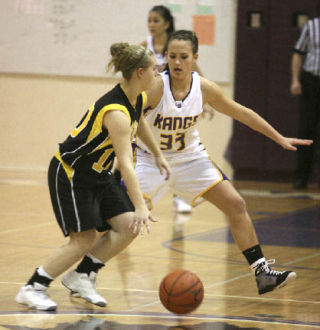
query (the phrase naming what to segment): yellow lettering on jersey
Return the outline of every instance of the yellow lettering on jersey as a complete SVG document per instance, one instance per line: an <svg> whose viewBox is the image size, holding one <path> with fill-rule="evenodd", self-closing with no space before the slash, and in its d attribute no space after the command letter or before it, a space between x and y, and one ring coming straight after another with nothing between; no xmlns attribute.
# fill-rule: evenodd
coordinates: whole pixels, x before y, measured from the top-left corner
<svg viewBox="0 0 320 330"><path fill-rule="evenodd" d="M106 167L107 169L111 162L112 161L108 162L104 167L103 165L108 158L111 154L113 152L113 148L107 148L104 153L100 156L99 160L93 164L92 168L99 173L101 173Z"/></svg>
<svg viewBox="0 0 320 330"><path fill-rule="evenodd" d="M87 113L87 114L84 119L82 123L72 131L71 135L72 137L76 137L84 128L88 123L94 109L94 105L92 105Z"/></svg>

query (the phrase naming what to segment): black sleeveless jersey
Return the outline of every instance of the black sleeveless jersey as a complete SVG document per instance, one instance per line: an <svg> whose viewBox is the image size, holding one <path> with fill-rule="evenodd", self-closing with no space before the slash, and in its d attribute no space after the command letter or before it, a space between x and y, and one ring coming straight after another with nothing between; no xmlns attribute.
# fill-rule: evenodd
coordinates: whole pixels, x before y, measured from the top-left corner
<svg viewBox="0 0 320 330"><path fill-rule="evenodd" d="M112 110L117 110L122 111L131 119L131 137L133 138L136 132L138 123L145 104L146 97L144 92L137 97L136 107L133 108L124 92L119 84L94 103L87 112L65 141L59 144L59 150L55 156L59 159L70 181L77 178L77 181L95 181L109 175L112 167L115 156L113 145L107 129L103 125L103 119L106 112Z"/></svg>

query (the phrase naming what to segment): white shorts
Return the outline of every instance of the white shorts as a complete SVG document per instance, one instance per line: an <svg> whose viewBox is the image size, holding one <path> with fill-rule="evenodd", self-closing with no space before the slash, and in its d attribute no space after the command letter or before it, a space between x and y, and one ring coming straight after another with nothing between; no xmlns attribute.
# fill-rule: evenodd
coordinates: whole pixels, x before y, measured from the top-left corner
<svg viewBox="0 0 320 330"><path fill-rule="evenodd" d="M135 169L139 182L142 191L151 208L170 190L177 194L182 199L193 206L197 205L203 201L202 195L211 188L220 182L228 179L209 157L206 151L197 152L196 157L192 160L182 161L178 159L172 160L167 160L171 168L171 177L167 182L159 171L155 164L154 157L138 148L136 155L136 162Z"/></svg>

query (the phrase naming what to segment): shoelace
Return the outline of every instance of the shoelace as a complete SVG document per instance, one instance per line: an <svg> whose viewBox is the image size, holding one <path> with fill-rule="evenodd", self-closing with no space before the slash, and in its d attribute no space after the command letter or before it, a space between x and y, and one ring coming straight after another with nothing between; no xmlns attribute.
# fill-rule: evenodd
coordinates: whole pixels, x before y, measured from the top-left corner
<svg viewBox="0 0 320 330"><path fill-rule="evenodd" d="M284 272L282 271L280 271L272 270L271 267L268 266L271 264L275 264L275 259L271 259L257 265L255 269L255 275L259 275L262 271L263 272L269 275L276 276L280 275Z"/></svg>

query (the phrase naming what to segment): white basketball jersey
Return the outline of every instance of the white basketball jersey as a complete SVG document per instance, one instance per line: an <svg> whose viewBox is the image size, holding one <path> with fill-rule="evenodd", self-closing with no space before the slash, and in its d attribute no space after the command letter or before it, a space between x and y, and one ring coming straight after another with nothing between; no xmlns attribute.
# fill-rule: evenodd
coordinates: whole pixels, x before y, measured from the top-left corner
<svg viewBox="0 0 320 330"><path fill-rule="evenodd" d="M201 143L197 126L200 120L203 106L202 95L200 85L200 78L197 72L192 72L192 79L190 89L187 95L180 101L175 100L170 87L170 75L168 70L160 74L163 80L164 85L163 90L163 95L159 103L155 108L150 110L146 113L145 117L151 128L160 148L168 160L182 161L194 159L198 157L198 152L205 149ZM137 142L139 148L149 152L146 146L138 139Z"/></svg>
<svg viewBox="0 0 320 330"><path fill-rule="evenodd" d="M155 55L156 59L156 64L158 72L163 72L166 66L167 62L166 57L161 53L156 53L155 49L154 48L153 41L153 37L151 36L147 36L147 48L151 50Z"/></svg>

